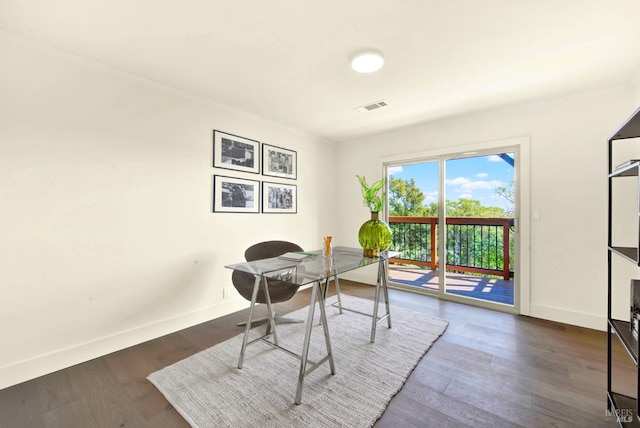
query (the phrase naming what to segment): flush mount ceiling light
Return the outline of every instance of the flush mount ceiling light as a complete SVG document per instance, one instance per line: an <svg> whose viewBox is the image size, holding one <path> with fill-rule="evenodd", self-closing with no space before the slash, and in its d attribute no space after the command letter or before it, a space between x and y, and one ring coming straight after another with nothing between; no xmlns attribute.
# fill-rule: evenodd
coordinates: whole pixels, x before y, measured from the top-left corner
<svg viewBox="0 0 640 428"><path fill-rule="evenodd" d="M357 72L362 73L369 73L374 72L382 68L384 64L384 60L382 54L377 51L369 50L367 51L362 51L358 53L352 58L351 63L352 69Z"/></svg>

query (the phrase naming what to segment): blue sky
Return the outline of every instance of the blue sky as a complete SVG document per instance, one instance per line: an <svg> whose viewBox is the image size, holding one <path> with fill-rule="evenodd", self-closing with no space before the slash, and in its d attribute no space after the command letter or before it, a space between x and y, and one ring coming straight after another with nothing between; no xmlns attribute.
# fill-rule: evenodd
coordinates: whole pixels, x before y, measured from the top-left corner
<svg viewBox="0 0 640 428"><path fill-rule="evenodd" d="M514 177L514 168L497 155L490 155L446 160L446 196L448 200L456 200L463 198L479 200L483 206L497 206L507 209L509 204L505 199L494 195L496 187L501 186L507 187ZM389 168L389 174L396 178L407 179L413 178L417 186L425 195L425 204L438 201L438 161L398 166Z"/></svg>

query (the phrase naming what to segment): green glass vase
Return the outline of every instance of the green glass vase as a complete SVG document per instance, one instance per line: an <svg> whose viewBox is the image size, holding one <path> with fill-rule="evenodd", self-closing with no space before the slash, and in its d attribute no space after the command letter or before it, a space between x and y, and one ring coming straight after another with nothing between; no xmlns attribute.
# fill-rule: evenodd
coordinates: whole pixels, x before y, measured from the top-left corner
<svg viewBox="0 0 640 428"><path fill-rule="evenodd" d="M383 251L389 248L392 242L392 234L389 226L378 218L378 212L371 212L371 219L364 223L359 229L358 238L360 244L363 248L363 255L366 257L379 257L381 251Z"/></svg>

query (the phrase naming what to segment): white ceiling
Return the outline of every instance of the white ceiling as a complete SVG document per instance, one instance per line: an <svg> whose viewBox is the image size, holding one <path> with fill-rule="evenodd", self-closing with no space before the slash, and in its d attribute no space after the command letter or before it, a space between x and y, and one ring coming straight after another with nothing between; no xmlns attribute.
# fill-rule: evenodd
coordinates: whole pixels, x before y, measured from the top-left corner
<svg viewBox="0 0 640 428"><path fill-rule="evenodd" d="M640 69L640 0L179 0L1 0L0 5L0 25L2 29L145 78L335 141L346 141L408 125L518 102L596 89L630 82ZM374 48L383 52L387 63L380 72L364 75L351 71L348 58L362 48ZM354 108L384 99L390 106L363 114Z"/></svg>

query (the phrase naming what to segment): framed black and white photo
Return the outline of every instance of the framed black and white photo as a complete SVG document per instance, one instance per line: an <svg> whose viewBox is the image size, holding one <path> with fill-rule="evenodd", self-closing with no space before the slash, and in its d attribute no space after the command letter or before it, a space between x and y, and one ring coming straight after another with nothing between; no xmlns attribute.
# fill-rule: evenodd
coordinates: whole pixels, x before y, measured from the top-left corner
<svg viewBox="0 0 640 428"><path fill-rule="evenodd" d="M242 213L259 213L259 206L260 194L259 181L216 175L214 175L213 184L213 212Z"/></svg>
<svg viewBox="0 0 640 428"><path fill-rule="evenodd" d="M260 163L259 161L260 143L257 141L226 133L214 129L213 146L213 167L223 168L252 173L260 173Z"/></svg>
<svg viewBox="0 0 640 428"><path fill-rule="evenodd" d="M284 184L279 183L263 182L262 213L297 213L297 189L296 185Z"/></svg>
<svg viewBox="0 0 640 428"><path fill-rule="evenodd" d="M297 179L297 154L295 151L273 146L267 144L263 144L263 151L262 155L263 163L263 175L282 178Z"/></svg>

